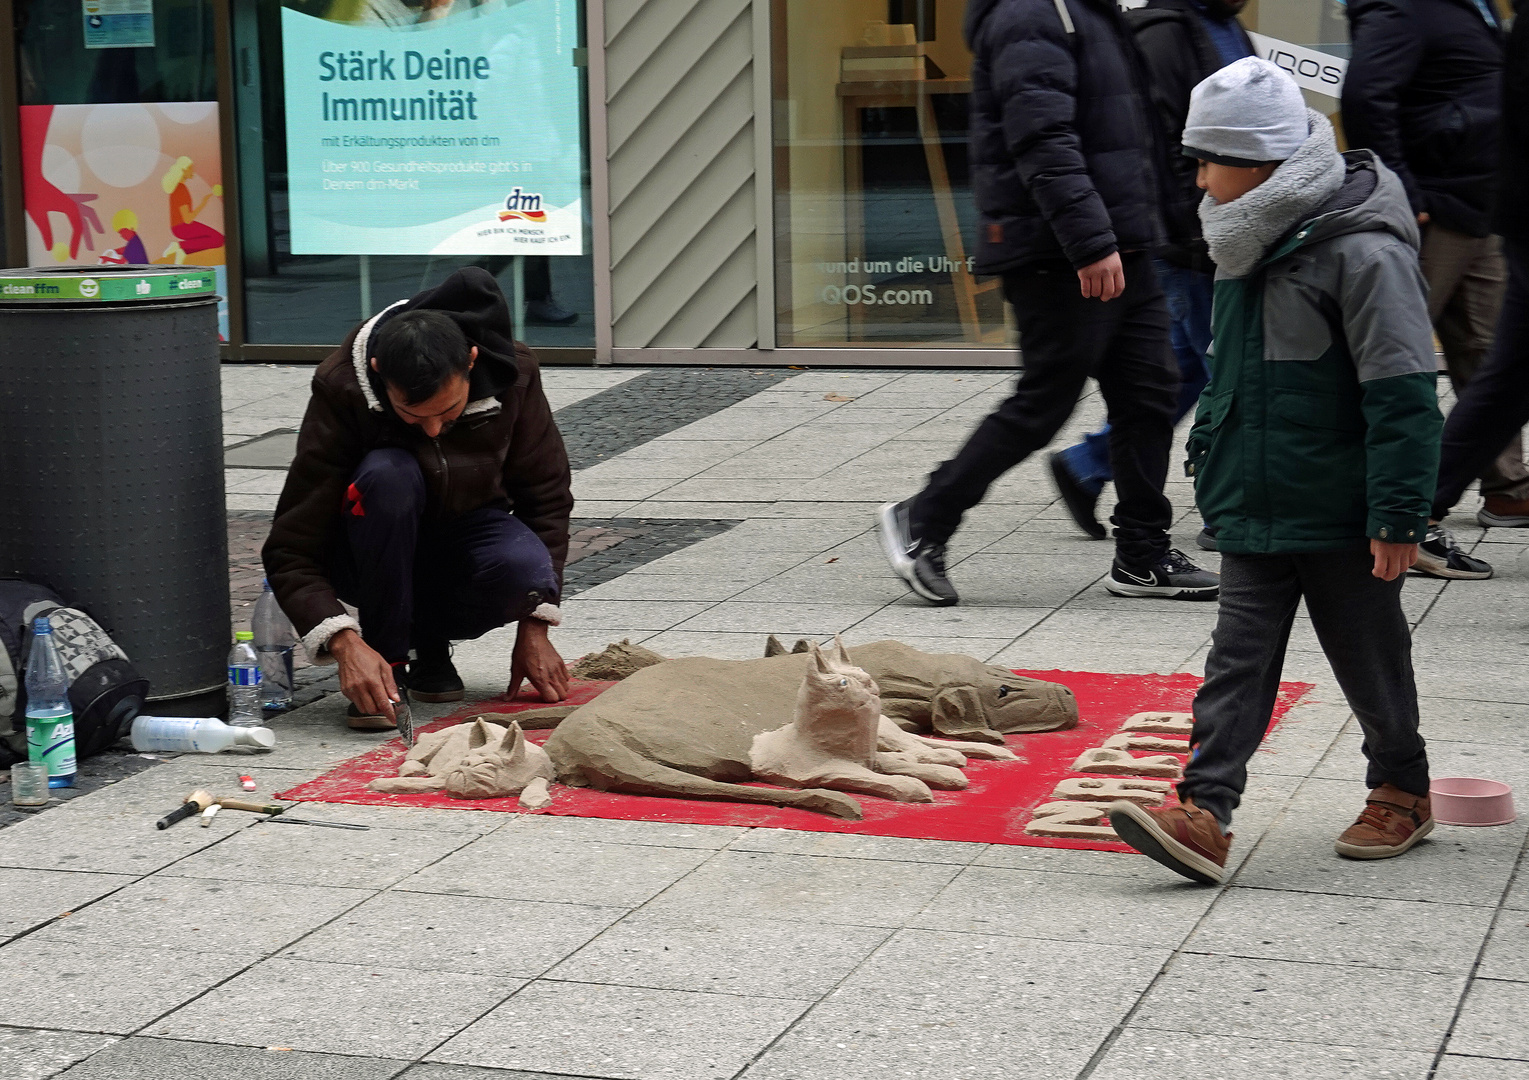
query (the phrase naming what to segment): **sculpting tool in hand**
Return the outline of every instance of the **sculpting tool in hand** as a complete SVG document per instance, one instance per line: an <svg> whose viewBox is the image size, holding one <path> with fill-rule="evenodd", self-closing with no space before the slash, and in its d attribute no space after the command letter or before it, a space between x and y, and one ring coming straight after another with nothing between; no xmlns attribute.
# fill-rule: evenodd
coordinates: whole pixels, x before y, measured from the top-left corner
<svg viewBox="0 0 1529 1080"><path fill-rule="evenodd" d="M266 819L266 823L288 824L356 830L369 830L370 826L359 824L346 823L307 819L288 818L281 816L274 816Z"/></svg>
<svg viewBox="0 0 1529 1080"><path fill-rule="evenodd" d="M406 747L412 748L415 744L414 727L406 691L400 693L400 700L393 704L397 729Z"/></svg>

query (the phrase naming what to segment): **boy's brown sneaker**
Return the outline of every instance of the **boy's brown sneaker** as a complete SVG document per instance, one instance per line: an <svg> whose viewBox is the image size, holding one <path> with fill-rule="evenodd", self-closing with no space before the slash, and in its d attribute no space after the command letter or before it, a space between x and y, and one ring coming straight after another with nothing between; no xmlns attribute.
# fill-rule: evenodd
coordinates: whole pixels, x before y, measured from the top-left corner
<svg viewBox="0 0 1529 1080"><path fill-rule="evenodd" d="M1354 823L1336 840L1335 849L1338 854L1355 859L1383 859L1403 854L1432 831L1434 825L1429 798L1412 795L1388 783L1370 791L1365 808Z"/></svg>
<svg viewBox="0 0 1529 1080"><path fill-rule="evenodd" d="M1184 799L1181 805L1164 809L1148 809L1129 802L1119 801L1112 803L1108 810L1109 822L1122 840L1138 851L1184 876L1205 884L1219 884L1223 879L1232 835L1222 833L1219 823L1211 813L1195 806L1192 800Z"/></svg>

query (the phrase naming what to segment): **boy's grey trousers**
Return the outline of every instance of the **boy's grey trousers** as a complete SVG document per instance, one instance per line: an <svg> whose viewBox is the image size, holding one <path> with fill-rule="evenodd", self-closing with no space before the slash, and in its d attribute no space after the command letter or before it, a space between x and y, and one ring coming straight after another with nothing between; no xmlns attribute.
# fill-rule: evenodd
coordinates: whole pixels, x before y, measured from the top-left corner
<svg viewBox="0 0 1529 1080"><path fill-rule="evenodd" d="M1428 795L1429 777L1412 667L1409 629L1399 601L1404 576L1388 583L1372 576L1373 557L1368 551L1284 555L1222 554L1219 617L1206 663L1206 679L1195 699L1191 744L1196 748L1179 787L1180 796L1211 812L1224 826L1229 823L1247 782L1247 763L1266 733L1277 696L1286 649L1299 601L1304 597L1316 635L1340 685L1363 730L1368 784L1372 789L1388 782L1414 795Z"/></svg>

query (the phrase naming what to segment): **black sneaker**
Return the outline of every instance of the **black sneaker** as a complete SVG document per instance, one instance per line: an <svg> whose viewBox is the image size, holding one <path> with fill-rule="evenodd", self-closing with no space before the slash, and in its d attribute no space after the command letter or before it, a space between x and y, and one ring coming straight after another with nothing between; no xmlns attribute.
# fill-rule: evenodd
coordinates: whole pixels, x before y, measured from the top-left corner
<svg viewBox="0 0 1529 1080"><path fill-rule="evenodd" d="M526 322L534 325L563 326L570 325L578 321L578 314L563 308L551 297L544 299L526 301Z"/></svg>
<svg viewBox="0 0 1529 1080"><path fill-rule="evenodd" d="M446 656L418 657L409 664L407 676L408 690L413 700L429 703L451 702L464 699L464 685L452 663L448 652Z"/></svg>
<svg viewBox="0 0 1529 1080"><path fill-rule="evenodd" d="M346 716L347 727L353 730L363 732L378 732L396 730L396 718L376 713L363 712L354 704L348 704ZM401 700L409 701L409 690L400 684L399 689Z"/></svg>
<svg viewBox="0 0 1529 1080"><path fill-rule="evenodd" d="M941 606L958 604L958 595L946 575L944 560L944 545L920 542L912 536L909 518L910 500L882 505L880 510L879 539L892 570L923 598Z"/></svg>
<svg viewBox="0 0 1529 1080"><path fill-rule="evenodd" d="M1418 557L1412 569L1420 573L1446 579L1481 580L1491 578L1494 572L1492 566L1483 560L1465 554L1459 547L1449 530L1439 524L1429 525L1424 541L1418 546Z"/></svg>
<svg viewBox="0 0 1529 1080"><path fill-rule="evenodd" d="M1126 567L1117 557L1104 587L1111 593L1121 597L1197 600L1216 600L1219 592L1219 574L1200 568L1177 549L1170 549L1154 563L1144 567Z"/></svg>
<svg viewBox="0 0 1529 1080"><path fill-rule="evenodd" d="M1071 469L1065 456L1066 451L1052 453L1048 458L1055 485L1072 519L1091 539L1102 540L1106 535L1106 528L1097 520L1096 509L1103 485L1097 481L1091 482L1080 480Z"/></svg>
<svg viewBox="0 0 1529 1080"><path fill-rule="evenodd" d="M1196 538L1196 544L1200 549L1213 552L1218 551L1217 531L1209 526L1204 526Z"/></svg>

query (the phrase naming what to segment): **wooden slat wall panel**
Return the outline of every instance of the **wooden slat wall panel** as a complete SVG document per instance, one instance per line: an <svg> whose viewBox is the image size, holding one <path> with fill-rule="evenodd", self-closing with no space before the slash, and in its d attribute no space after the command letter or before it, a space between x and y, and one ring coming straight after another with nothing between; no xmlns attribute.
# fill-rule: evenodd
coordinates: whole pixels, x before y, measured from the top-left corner
<svg viewBox="0 0 1529 1080"><path fill-rule="evenodd" d="M619 348L748 348L758 344L755 167L754 14L750 0L605 0L608 146L614 345Z"/></svg>

